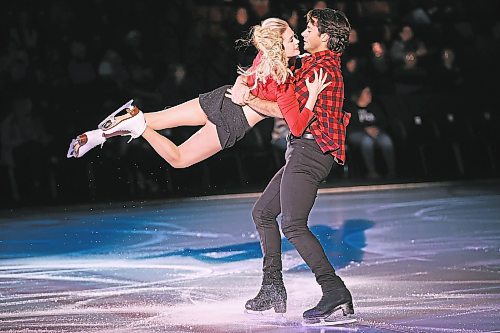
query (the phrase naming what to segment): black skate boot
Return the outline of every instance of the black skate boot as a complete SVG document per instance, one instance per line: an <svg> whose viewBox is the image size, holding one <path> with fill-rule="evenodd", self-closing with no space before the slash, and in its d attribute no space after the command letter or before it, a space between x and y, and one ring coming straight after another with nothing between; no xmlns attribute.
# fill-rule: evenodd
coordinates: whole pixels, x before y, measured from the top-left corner
<svg viewBox="0 0 500 333"><path fill-rule="evenodd" d="M286 306L287 296L283 281L281 272L273 272L271 273L264 273L264 276L261 288L256 297L247 301L245 305L246 310L255 311L265 311L273 308L276 313L286 313Z"/></svg>
<svg viewBox="0 0 500 333"><path fill-rule="evenodd" d="M346 287L341 288L337 289L331 291L325 292L322 297L318 304L313 308L306 311L303 314L304 321L307 323L318 323L322 322L337 310L341 309L344 316L354 314L354 310L352 301L352 297L349 291Z"/></svg>

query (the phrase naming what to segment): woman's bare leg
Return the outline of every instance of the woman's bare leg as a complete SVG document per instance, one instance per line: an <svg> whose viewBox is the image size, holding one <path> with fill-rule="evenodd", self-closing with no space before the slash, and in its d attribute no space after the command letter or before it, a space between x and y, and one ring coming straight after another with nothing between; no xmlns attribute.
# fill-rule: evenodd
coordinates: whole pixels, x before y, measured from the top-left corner
<svg viewBox="0 0 500 333"><path fill-rule="evenodd" d="M161 111L144 113L147 125L154 130L159 130L182 126L202 126L206 123L207 119L206 115L199 102L199 97L170 108ZM129 113L115 117L115 121L119 122L125 120L131 117Z"/></svg>
<svg viewBox="0 0 500 333"><path fill-rule="evenodd" d="M177 146L170 140L148 126L142 135L160 156L174 168L185 168L204 160L222 150L215 125L209 121L206 121L206 124L181 145Z"/></svg>
<svg viewBox="0 0 500 333"><path fill-rule="evenodd" d="M256 124L265 118L265 117L256 112L247 105L243 106L243 111L246 118L251 128L252 127L253 128Z"/></svg>
<svg viewBox="0 0 500 333"><path fill-rule="evenodd" d="M204 160L222 150L218 136L216 126L211 122L205 119L205 124L199 131L194 134L180 146L175 145L172 141L157 132L149 126L149 122L147 122L148 126L142 135L159 155L172 166L175 168L185 168ZM152 122L159 126L178 124L181 121L187 121L180 116L176 117L167 114L173 110L169 109L164 111L157 112L149 115L153 115ZM251 127L265 118L252 110L251 108L245 106L243 110L248 122ZM196 100L193 100L174 108L174 114L180 113L189 104L200 103Z"/></svg>
<svg viewBox="0 0 500 333"><path fill-rule="evenodd" d="M205 125L207 121L207 117L200 105L199 98L196 98L179 105L157 112L144 113L147 126L154 130L159 130L182 126L201 126Z"/></svg>
<svg viewBox="0 0 500 333"><path fill-rule="evenodd" d="M147 126L155 130L159 130L182 126L204 126L207 122L207 118L206 114L201 107L199 102L199 98L196 98L176 106L168 109L156 112L144 113L147 125ZM264 119L264 117L254 111L248 106L244 106L243 111L251 128L257 123Z"/></svg>
<svg viewBox="0 0 500 333"><path fill-rule="evenodd" d="M204 126L207 122L207 117L200 105L199 98L196 98L171 108L157 112L145 113L144 114L147 126L155 130L159 130L167 128L171 128L181 126ZM114 118L118 121L124 120L130 118L130 114L126 114ZM80 145L76 139L73 147L73 151L79 152Z"/></svg>

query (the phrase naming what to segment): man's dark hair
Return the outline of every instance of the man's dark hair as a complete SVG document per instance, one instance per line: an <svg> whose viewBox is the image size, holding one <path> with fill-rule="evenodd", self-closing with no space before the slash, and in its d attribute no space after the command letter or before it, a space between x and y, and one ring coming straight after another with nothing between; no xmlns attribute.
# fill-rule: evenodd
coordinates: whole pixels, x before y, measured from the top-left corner
<svg viewBox="0 0 500 333"><path fill-rule="evenodd" d="M320 34L325 33L329 35L328 48L335 52L343 52L349 42L349 35L351 28L348 20L346 16L342 11L327 8L325 9L314 9L309 11L306 16L307 22L316 25Z"/></svg>

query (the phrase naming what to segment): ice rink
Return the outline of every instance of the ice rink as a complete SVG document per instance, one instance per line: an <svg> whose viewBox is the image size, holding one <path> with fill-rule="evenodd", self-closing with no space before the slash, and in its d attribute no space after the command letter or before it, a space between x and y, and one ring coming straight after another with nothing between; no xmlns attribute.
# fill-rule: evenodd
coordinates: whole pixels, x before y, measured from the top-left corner
<svg viewBox="0 0 500 333"><path fill-rule="evenodd" d="M284 277L289 299L285 318L277 318L270 313L263 316L248 315L243 311L246 300L255 296L261 284L261 250L250 212L257 195L246 195L147 202L134 202L4 211L0 212L0 332L324 332L328 331L383 332L500 332L500 182L470 182L466 183L437 183L369 188L323 189L310 216L311 230L316 234L337 270L353 294L357 323L338 327L302 327L301 321L302 312L318 303L322 293L313 276L292 246L283 238Z"/></svg>

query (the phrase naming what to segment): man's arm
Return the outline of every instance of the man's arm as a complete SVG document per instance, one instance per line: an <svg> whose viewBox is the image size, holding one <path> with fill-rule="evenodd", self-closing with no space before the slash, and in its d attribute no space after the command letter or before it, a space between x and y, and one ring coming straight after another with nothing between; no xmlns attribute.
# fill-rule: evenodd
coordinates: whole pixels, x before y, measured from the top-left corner
<svg viewBox="0 0 500 333"><path fill-rule="evenodd" d="M261 99L250 94L250 96L247 101L247 105L254 110L262 114L270 117L283 118L283 116L277 103L270 101Z"/></svg>

